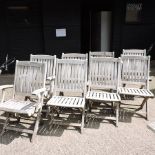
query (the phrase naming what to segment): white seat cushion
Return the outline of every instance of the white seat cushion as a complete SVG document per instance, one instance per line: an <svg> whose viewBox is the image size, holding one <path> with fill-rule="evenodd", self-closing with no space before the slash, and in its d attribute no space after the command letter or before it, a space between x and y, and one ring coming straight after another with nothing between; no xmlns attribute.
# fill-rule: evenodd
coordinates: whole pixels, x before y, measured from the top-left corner
<svg viewBox="0 0 155 155"><path fill-rule="evenodd" d="M53 96L47 103L48 106L56 106L63 107L78 108L84 108L85 104L85 99L81 97L73 97L59 96Z"/></svg>
<svg viewBox="0 0 155 155"><path fill-rule="evenodd" d="M29 101L19 101L12 99L9 100L5 102L1 103L0 104L0 110L2 111L15 113L24 114L28 114L26 115L30 116L35 113L36 103L33 103Z"/></svg>
<svg viewBox="0 0 155 155"><path fill-rule="evenodd" d="M86 99L96 100L100 101L104 101L117 102L121 100L119 95L116 93L101 92L95 91L88 91L86 97Z"/></svg>
<svg viewBox="0 0 155 155"><path fill-rule="evenodd" d="M130 95L136 96L149 97L154 97L153 93L149 90L145 89L133 88L119 87L118 90L119 94Z"/></svg>

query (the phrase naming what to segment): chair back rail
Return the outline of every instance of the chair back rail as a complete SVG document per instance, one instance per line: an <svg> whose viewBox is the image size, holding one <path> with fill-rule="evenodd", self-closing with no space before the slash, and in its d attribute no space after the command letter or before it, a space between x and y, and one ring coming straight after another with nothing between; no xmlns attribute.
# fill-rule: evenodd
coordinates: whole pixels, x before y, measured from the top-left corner
<svg viewBox="0 0 155 155"><path fill-rule="evenodd" d="M114 52L102 51L92 51L94 52L90 51L89 54L89 56L96 57L114 57Z"/></svg>
<svg viewBox="0 0 155 155"><path fill-rule="evenodd" d="M89 90L94 89L108 89L117 90L119 84L120 76L120 72L121 62L120 58L116 58L102 57L90 57L89 77Z"/></svg>
<svg viewBox="0 0 155 155"><path fill-rule="evenodd" d="M123 64L122 62L122 66L121 79L122 83L138 84L142 84L148 88L149 86L149 79L150 63L150 56L123 56L121 57Z"/></svg>
<svg viewBox="0 0 155 155"><path fill-rule="evenodd" d="M123 55L129 56L133 56L131 55L136 56L146 56L146 49L123 49Z"/></svg>
<svg viewBox="0 0 155 155"><path fill-rule="evenodd" d="M15 74L14 85L14 89L13 96L14 96L19 93L30 94L36 89L45 88L46 72L46 63L42 63L26 61L18 61L17 59L16 64Z"/></svg>
<svg viewBox="0 0 155 155"><path fill-rule="evenodd" d="M79 59L84 60L88 59L88 54L86 53L87 54L77 53L62 53L62 59Z"/></svg>
<svg viewBox="0 0 155 155"><path fill-rule="evenodd" d="M47 67L47 71L46 78L51 76L55 76L55 72L56 62L56 55L53 56L49 55L35 55L31 54L30 57L30 61L39 62L48 64L46 65Z"/></svg>
<svg viewBox="0 0 155 155"><path fill-rule="evenodd" d="M86 92L87 74L87 60L77 60L69 59L71 60L61 59L57 59L56 72L55 86L54 93L59 92L79 92L84 93L84 96Z"/></svg>

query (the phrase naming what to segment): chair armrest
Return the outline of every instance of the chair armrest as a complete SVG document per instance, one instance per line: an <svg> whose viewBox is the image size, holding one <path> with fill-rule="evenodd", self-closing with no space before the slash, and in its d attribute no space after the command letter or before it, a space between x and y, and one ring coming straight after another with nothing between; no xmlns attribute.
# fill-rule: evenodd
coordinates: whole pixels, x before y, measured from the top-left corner
<svg viewBox="0 0 155 155"><path fill-rule="evenodd" d="M48 80L50 81L55 80L55 76L49 76L51 77L47 77L47 81Z"/></svg>
<svg viewBox="0 0 155 155"><path fill-rule="evenodd" d="M13 85L2 85L1 87L0 85L0 90L2 90L2 97L1 102L4 102L5 94L5 90L11 88L13 88Z"/></svg>
<svg viewBox="0 0 155 155"><path fill-rule="evenodd" d="M35 90L32 92L32 95L37 95L35 96L41 95L42 96L46 90L46 88L43 88Z"/></svg>
<svg viewBox="0 0 155 155"><path fill-rule="evenodd" d="M13 85L2 85L1 87L0 85L0 90L5 90L6 89L13 88Z"/></svg>

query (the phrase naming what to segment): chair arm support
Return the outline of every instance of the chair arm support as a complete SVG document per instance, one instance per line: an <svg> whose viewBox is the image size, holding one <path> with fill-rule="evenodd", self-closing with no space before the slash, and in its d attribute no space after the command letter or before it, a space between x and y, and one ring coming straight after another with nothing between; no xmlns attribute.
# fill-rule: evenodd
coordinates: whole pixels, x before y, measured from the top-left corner
<svg viewBox="0 0 155 155"><path fill-rule="evenodd" d="M2 97L1 102L4 102L5 94L5 90L11 88L13 88L13 85L2 85L1 87L0 85L0 90L2 90Z"/></svg>
<svg viewBox="0 0 155 155"><path fill-rule="evenodd" d="M55 76L49 76L51 77L47 77L47 81L48 80L50 81L55 80Z"/></svg>
<svg viewBox="0 0 155 155"><path fill-rule="evenodd" d="M46 90L46 88L42 88L40 89L34 90L32 93L32 95L40 96L44 95L44 94Z"/></svg>
<svg viewBox="0 0 155 155"><path fill-rule="evenodd" d="M36 107L36 111L37 111L42 108L43 101L43 97L46 90L46 88L43 88L35 90L32 92L32 96L33 95L37 96L38 100L38 105Z"/></svg>

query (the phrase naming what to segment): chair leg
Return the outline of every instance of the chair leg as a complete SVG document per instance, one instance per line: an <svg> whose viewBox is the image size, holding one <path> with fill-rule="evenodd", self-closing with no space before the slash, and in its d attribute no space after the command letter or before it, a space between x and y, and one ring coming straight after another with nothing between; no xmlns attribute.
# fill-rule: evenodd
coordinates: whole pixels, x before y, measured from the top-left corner
<svg viewBox="0 0 155 155"><path fill-rule="evenodd" d="M83 133L84 123L85 113L85 109L83 109L82 112L82 116L81 129L81 133Z"/></svg>
<svg viewBox="0 0 155 155"><path fill-rule="evenodd" d="M148 113L148 102L146 100L146 120L149 120Z"/></svg>
<svg viewBox="0 0 155 155"><path fill-rule="evenodd" d="M119 103L117 103L116 108L116 127L118 127L119 115Z"/></svg>
<svg viewBox="0 0 155 155"><path fill-rule="evenodd" d="M2 131L0 135L1 137L3 135L7 126L9 122L9 118L10 120L9 116L10 116L8 112L7 115L4 125L3 124L3 128Z"/></svg>
<svg viewBox="0 0 155 155"><path fill-rule="evenodd" d="M33 133L32 136L31 141L32 143L37 133L39 125L40 120L41 110L39 110L36 120Z"/></svg>

